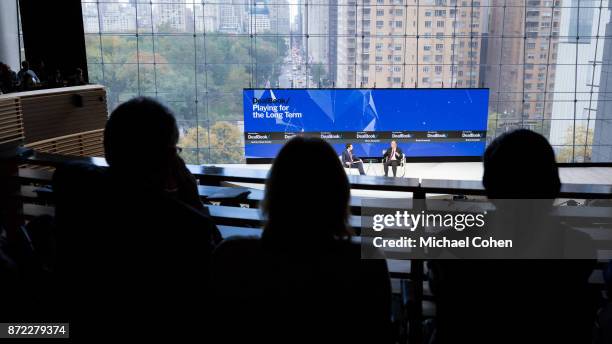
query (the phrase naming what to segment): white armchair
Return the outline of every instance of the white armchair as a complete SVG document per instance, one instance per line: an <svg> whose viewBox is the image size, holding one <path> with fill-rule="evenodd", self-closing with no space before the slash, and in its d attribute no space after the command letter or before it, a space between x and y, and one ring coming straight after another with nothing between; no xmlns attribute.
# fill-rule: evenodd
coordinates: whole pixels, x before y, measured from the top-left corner
<svg viewBox="0 0 612 344"><path fill-rule="evenodd" d="M400 160L399 168L401 169L401 177L404 177L406 173L406 157L404 153L402 153ZM386 149L382 151L382 156L383 154L383 157L387 150ZM382 162L385 163L387 158L383 158Z"/></svg>
<svg viewBox="0 0 612 344"><path fill-rule="evenodd" d="M341 163L345 169L345 170L348 169L347 175L351 175L353 174L353 170L357 169L352 167L351 167L347 161L346 165L342 160L342 155L339 155L339 159ZM354 172L358 173L357 171Z"/></svg>

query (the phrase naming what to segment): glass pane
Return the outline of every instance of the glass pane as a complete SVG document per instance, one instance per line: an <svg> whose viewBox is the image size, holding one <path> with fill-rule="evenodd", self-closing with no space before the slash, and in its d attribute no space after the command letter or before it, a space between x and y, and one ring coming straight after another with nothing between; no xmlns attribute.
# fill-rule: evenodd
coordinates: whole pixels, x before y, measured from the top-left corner
<svg viewBox="0 0 612 344"><path fill-rule="evenodd" d="M106 1L82 0L83 19L90 81L108 86L110 109L134 95L146 95L158 98L171 106L182 126L182 136L193 137L185 154L195 163L241 162L243 158L242 136L225 144L218 139L235 137L215 133L211 128L226 128L227 133L242 133L242 89L252 87L315 88L319 87L458 88L485 87L490 89L488 140L510 130L522 127L534 130L548 138L563 161L612 161L612 128L609 124L612 115L612 39L606 29L612 18L607 1L592 0L542 1L506 0L472 1L385 1L381 0L361 1L170 1L166 0ZM575 142L582 127L586 129L585 142Z"/></svg>

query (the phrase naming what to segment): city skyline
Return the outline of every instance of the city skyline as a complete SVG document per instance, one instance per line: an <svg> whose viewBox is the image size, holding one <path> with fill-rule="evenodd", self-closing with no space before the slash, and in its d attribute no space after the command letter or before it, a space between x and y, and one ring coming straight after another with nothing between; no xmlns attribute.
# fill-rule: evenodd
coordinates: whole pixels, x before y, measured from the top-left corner
<svg viewBox="0 0 612 344"><path fill-rule="evenodd" d="M196 66L196 75L223 66L224 61L214 60L215 52L206 49L206 42L212 39L243 45L249 54L235 67L248 70L243 84L247 87L484 87L491 89L489 117L489 139L517 127L529 128L546 135L564 159L590 161L594 132L601 131L606 114L599 99L599 79L612 55L604 54L606 26L610 19L608 1L548 0L528 0L521 2L493 0L236 0L198 2L181 0L146 3L124 0L110 0L101 2L83 1L84 24L87 35L128 40L131 34L139 34L140 50L153 44L152 61L135 56L139 69L148 70L147 65L178 65L155 48L157 40L186 37L193 32L194 58L185 61ZM259 49L260 42L275 41L270 60L277 59L278 64L264 65ZM227 115L239 122L238 114ZM104 49L100 40L97 49ZM203 69L199 64L212 66Z"/></svg>

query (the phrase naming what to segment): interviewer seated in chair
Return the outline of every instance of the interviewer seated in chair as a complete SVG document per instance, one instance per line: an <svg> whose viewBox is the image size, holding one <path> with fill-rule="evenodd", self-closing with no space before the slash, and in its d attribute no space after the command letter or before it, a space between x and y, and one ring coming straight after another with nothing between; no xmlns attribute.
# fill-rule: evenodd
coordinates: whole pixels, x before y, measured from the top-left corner
<svg viewBox="0 0 612 344"><path fill-rule="evenodd" d="M342 162L345 168L358 168L360 175L365 175L365 173L362 160L352 153L353 147L351 143L347 143L345 149L342 153Z"/></svg>
<svg viewBox="0 0 612 344"><path fill-rule="evenodd" d="M390 147L386 151L383 156L383 163L385 176L389 176L388 175L389 166L392 166L393 176L396 177L397 171L397 167L400 165L403 158L403 153L401 149L397 145L397 141L393 140Z"/></svg>

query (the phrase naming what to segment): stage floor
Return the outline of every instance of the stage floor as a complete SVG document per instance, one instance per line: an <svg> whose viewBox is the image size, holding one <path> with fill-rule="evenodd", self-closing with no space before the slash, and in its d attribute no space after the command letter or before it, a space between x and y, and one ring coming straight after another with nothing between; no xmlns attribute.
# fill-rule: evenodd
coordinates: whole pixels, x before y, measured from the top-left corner
<svg viewBox="0 0 612 344"><path fill-rule="evenodd" d="M449 162L445 163L407 163L405 177L425 179L470 180L481 180L483 172L483 168L482 163L478 162L456 163ZM594 184L612 184L612 167L564 167L560 169L560 176L563 183ZM221 167L232 167L268 170L271 165L267 164L229 164L227 165L215 165ZM381 163L370 165L366 163L364 167L368 175L382 176L384 172ZM401 167L398 171L398 176L402 176ZM358 174L357 170L353 168L352 174ZM527 166L520 168L530 168ZM391 176L391 169L389 173Z"/></svg>
<svg viewBox="0 0 612 344"><path fill-rule="evenodd" d="M481 180L483 172L483 166L481 162L456 163L446 162L448 163L407 163L405 177L425 179L468 180ZM563 183L592 184L612 184L612 167L566 167L560 169L560 176ZM356 196L369 197L383 197L387 198L404 197L410 197L410 193L366 190L352 190L352 194ZM271 165L267 164L234 164L230 165L215 165L221 167L228 167L254 169L269 170ZM383 165L379 163L377 164L365 164L365 168L368 175L383 176ZM263 190L263 185L257 184L236 183L236 184ZM352 169L351 174L358 174L357 169ZM398 176L402 175L401 169L398 169ZM524 168L530 168L526 166Z"/></svg>

